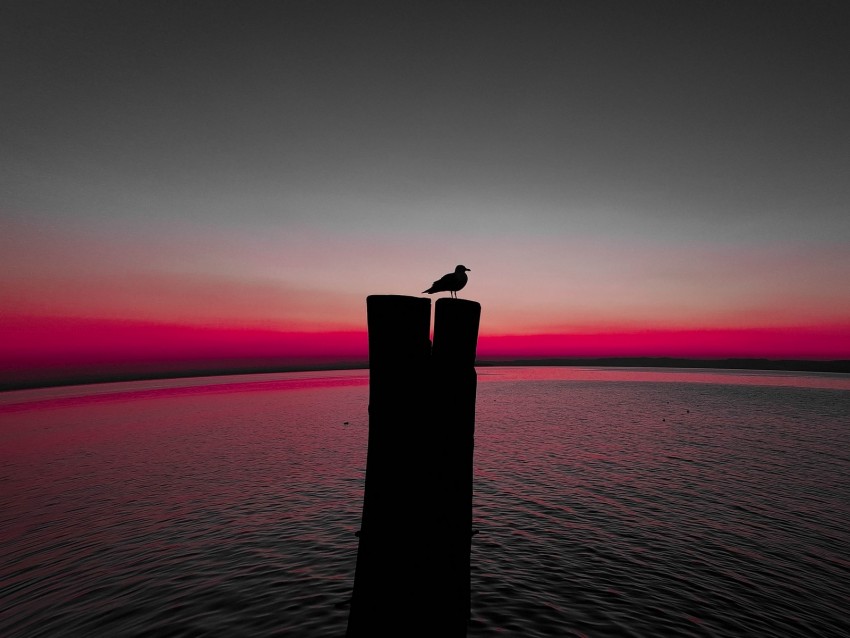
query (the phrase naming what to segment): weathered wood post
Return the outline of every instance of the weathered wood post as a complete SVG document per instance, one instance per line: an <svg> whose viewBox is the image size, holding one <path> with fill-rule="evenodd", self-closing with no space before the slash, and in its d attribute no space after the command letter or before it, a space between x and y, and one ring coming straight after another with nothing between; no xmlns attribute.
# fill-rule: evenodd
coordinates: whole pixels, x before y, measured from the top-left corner
<svg viewBox="0 0 850 638"><path fill-rule="evenodd" d="M369 431L363 513L347 636L465 636L469 612L469 565L472 506L472 463L476 378L474 367L480 305L466 300L440 299L436 305L434 354L429 339L430 299L401 296L371 296L367 298L370 366Z"/></svg>
<svg viewBox="0 0 850 638"><path fill-rule="evenodd" d="M416 499L423 478L416 444L428 427L423 388L427 383L430 358L430 299L390 295L374 295L367 298L367 316L370 368L368 445L363 507L354 584L347 633L349 637L389 635L404 635L401 630L410 620L416 601L406 582L420 570L415 552L416 537L411 534L422 523L417 520Z"/></svg>
<svg viewBox="0 0 850 638"><path fill-rule="evenodd" d="M436 301L432 369L434 410L432 417L434 440L438 447L433 452L435 478L433 511L436 519L437 547L434 560L440 571L440 599L435 601L444 617L441 636L465 636L470 613L470 557L472 533L473 463L477 375L474 367L481 307L476 301L442 298Z"/></svg>

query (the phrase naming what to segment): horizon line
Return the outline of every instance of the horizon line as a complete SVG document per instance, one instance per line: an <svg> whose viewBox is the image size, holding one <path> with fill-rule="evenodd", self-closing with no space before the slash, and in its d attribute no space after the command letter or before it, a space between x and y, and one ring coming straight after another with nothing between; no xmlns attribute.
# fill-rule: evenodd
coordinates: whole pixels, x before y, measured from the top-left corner
<svg viewBox="0 0 850 638"><path fill-rule="evenodd" d="M728 357L671 357L667 356L615 357L538 357L501 358L491 356L476 359L474 367L601 367L662 368L752 370L850 374L850 359L840 359ZM188 367L180 370L72 373L39 379L0 382L0 392L56 387L150 380L196 378L239 375L355 370L369 370L369 360L337 361L322 363L316 361L299 364L248 366L235 366L209 369Z"/></svg>

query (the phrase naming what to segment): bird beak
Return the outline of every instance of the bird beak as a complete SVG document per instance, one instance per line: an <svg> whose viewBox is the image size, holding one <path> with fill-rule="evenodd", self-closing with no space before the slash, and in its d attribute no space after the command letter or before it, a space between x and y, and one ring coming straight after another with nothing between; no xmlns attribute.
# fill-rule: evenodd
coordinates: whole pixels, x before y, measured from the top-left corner
<svg viewBox="0 0 850 638"><path fill-rule="evenodd" d="M471 271L471 269L467 268L464 269L467 271Z"/></svg>

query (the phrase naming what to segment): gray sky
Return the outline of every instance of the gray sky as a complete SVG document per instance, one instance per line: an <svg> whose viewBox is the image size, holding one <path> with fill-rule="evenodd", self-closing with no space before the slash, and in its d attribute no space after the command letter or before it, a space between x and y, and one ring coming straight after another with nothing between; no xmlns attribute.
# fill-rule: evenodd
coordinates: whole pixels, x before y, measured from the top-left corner
<svg viewBox="0 0 850 638"><path fill-rule="evenodd" d="M535 223L562 231L575 225L600 232L703 233L722 239L741 236L830 240L850 238L850 90L850 10L840 2L549 2L361 3L335 2L17 2L2 8L2 165L6 214L181 217L214 223L284 218L288 223L355 229L365 221L404 230L427 222L404 214L443 199L450 209L473 198L491 211L444 214L467 230L484 223L498 232L532 232ZM516 212L507 219L498 212L500 202Z"/></svg>
<svg viewBox="0 0 850 638"><path fill-rule="evenodd" d="M237 305L245 317L284 324L362 326L362 298L375 293L417 294L460 262L472 268L468 294L490 307L482 328L492 332L590 330L600 326L848 325L850 306L850 3L809 0L624 2L584 1L448 2L5 2L0 9L0 222L4 272L14 274L3 297L18 314L189 317L201 307L209 321L223 321L235 311L209 302L213 290L222 300L254 295ZM76 299L98 300L86 310Z"/></svg>

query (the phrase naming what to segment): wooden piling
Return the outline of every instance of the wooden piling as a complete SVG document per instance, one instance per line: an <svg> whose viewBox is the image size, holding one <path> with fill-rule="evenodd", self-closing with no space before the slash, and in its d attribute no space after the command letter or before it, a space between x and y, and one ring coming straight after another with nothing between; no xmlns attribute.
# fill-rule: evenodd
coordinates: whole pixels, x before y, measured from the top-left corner
<svg viewBox="0 0 850 638"><path fill-rule="evenodd" d="M384 635L465 637L469 611L469 579L472 508L472 463L476 380L474 362L481 305L467 300L439 299L436 304L433 356L429 339L430 299L401 296L371 296L367 298L370 366L369 429L363 512L347 638Z"/></svg>
<svg viewBox="0 0 850 638"><path fill-rule="evenodd" d="M432 424L438 449L434 450L435 467L441 468L435 477L433 510L438 520L438 545L435 560L441 572L441 599L435 603L443 610L444 624L442 636L465 636L470 610L470 560L472 525L473 461L477 376L474 366L481 308L477 302L459 299L442 298L436 301L432 369L434 408Z"/></svg>

